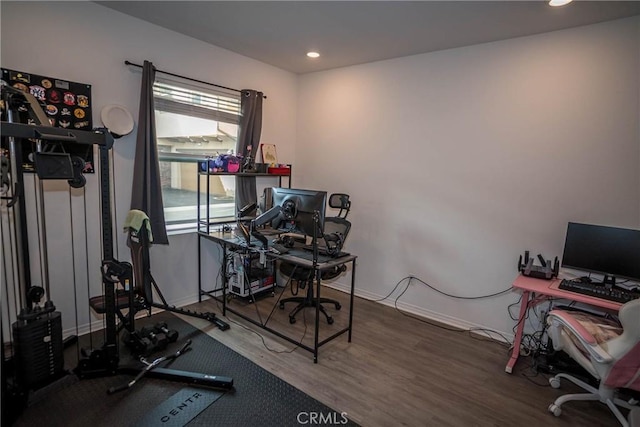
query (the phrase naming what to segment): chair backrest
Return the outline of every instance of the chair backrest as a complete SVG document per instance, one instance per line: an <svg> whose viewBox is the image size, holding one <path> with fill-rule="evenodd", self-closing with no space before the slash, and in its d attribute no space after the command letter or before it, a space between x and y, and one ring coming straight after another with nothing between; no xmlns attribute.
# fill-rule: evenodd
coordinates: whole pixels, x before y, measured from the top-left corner
<svg viewBox="0 0 640 427"><path fill-rule="evenodd" d="M622 306L619 312L619 319L623 329L622 335L608 342L609 352L615 354L617 358L604 381L606 386L618 388L622 387L640 391L640 298L626 303Z"/></svg>
<svg viewBox="0 0 640 427"><path fill-rule="evenodd" d="M351 222L347 220L342 217L326 217L324 224L324 234L325 238L333 234L341 234L343 242L345 240L350 230L351 226Z"/></svg>
<svg viewBox="0 0 640 427"><path fill-rule="evenodd" d="M640 299L635 299L624 304L619 311L619 319L624 331L624 334L628 334L631 340L640 341Z"/></svg>
<svg viewBox="0 0 640 427"><path fill-rule="evenodd" d="M351 203L347 194L341 193L333 193L329 198L329 206L340 210L337 216L331 217L325 217L323 236L326 251L330 255L337 256L341 251L345 240L351 228L351 222L345 219L350 210Z"/></svg>
<svg viewBox="0 0 640 427"><path fill-rule="evenodd" d="M342 193L334 193L330 195L328 203L330 207L340 209L339 213L338 213L337 217L342 218L346 218L350 210L351 204L350 200L349 195Z"/></svg>

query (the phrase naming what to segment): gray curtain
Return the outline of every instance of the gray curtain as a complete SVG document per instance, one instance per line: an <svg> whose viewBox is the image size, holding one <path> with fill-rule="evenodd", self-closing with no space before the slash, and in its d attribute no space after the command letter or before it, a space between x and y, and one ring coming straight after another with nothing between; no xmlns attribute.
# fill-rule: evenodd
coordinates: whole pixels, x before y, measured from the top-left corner
<svg viewBox="0 0 640 427"><path fill-rule="evenodd" d="M143 211L149 216L155 244L169 244L164 216L159 163L156 140L155 111L154 107L153 88L156 70L152 63L145 60L143 65L141 91L136 146L131 204L131 209L138 209Z"/></svg>
<svg viewBox="0 0 640 427"><path fill-rule="evenodd" d="M261 134L263 93L253 90L245 89L241 91L241 114L239 126L239 136L236 148L236 153L244 158L250 155L255 162L255 156L257 152ZM236 176L236 205L238 210L250 203L257 203L256 177L244 177Z"/></svg>

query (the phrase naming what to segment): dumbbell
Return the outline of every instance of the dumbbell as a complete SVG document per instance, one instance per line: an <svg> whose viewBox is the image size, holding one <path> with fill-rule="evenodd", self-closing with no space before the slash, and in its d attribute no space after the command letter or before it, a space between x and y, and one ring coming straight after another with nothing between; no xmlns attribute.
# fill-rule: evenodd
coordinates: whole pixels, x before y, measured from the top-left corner
<svg viewBox="0 0 640 427"><path fill-rule="evenodd" d="M144 327L140 330L140 334L145 337L149 338L156 348L157 350L161 350L167 347L169 340L168 342L167 336L163 333L159 333L152 327Z"/></svg>
<svg viewBox="0 0 640 427"><path fill-rule="evenodd" d="M142 355L147 356L149 352L152 347L152 343L150 339L141 335L135 331L131 333L125 330L124 335L122 339L125 344L130 349L133 354L138 355Z"/></svg>
<svg viewBox="0 0 640 427"><path fill-rule="evenodd" d="M166 322L159 322L154 326L155 330L159 333L163 333L165 334L167 338L169 343L171 343L177 341L179 334L176 330L169 330Z"/></svg>

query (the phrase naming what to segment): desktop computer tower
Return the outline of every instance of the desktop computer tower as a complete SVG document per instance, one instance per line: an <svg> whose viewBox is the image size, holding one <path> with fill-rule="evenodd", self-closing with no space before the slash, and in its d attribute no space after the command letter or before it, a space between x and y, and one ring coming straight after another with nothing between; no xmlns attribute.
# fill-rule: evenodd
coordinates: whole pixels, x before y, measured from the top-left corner
<svg viewBox="0 0 640 427"><path fill-rule="evenodd" d="M266 259L263 264L260 261L260 253L245 253L235 252L232 257L227 270L230 275L228 282L228 292L241 297L249 297L261 293L274 287L275 283L274 268L275 260Z"/></svg>

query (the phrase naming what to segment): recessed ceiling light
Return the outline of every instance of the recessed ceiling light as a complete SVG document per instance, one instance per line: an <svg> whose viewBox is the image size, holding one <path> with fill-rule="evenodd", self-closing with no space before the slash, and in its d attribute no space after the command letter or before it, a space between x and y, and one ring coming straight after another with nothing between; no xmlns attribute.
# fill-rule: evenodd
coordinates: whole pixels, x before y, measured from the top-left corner
<svg viewBox="0 0 640 427"><path fill-rule="evenodd" d="M550 6L558 7L559 6L563 6L571 2L573 0L550 0L549 3Z"/></svg>
<svg viewBox="0 0 640 427"><path fill-rule="evenodd" d="M306 55L311 58L317 58L321 55L317 52L311 51L312 52L308 52Z"/></svg>

